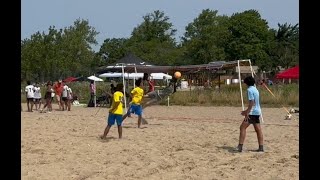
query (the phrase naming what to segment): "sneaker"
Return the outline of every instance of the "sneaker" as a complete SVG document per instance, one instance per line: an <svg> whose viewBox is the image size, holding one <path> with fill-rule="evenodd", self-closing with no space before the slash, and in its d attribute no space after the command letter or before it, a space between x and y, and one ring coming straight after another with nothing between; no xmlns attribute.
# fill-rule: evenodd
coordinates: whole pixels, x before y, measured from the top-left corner
<svg viewBox="0 0 320 180"><path fill-rule="evenodd" d="M238 146L233 150L237 152L242 152L243 149L238 147Z"/></svg>
<svg viewBox="0 0 320 180"><path fill-rule="evenodd" d="M264 152L264 149L257 149L256 152Z"/></svg>

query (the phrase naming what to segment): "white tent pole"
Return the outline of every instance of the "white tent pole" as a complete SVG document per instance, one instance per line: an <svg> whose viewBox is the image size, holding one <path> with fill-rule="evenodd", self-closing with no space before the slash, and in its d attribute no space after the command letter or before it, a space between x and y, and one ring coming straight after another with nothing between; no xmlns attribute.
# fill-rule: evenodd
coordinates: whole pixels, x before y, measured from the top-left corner
<svg viewBox="0 0 320 180"><path fill-rule="evenodd" d="M242 91L241 75L240 68L240 62L239 64L240 61L239 60L237 61L238 65L238 72L239 80L240 92L242 105L242 109L244 112L244 105Z"/></svg>
<svg viewBox="0 0 320 180"><path fill-rule="evenodd" d="M125 77L124 72L124 67L122 63L122 70L123 84L124 99L125 111L126 112L127 112L126 99L126 90L125 79L124 75Z"/></svg>
<svg viewBox="0 0 320 180"><path fill-rule="evenodd" d="M136 77L134 75L133 84L134 89L135 87L135 79ZM136 76L137 74L137 72L136 65L134 65L135 73Z"/></svg>
<svg viewBox="0 0 320 180"><path fill-rule="evenodd" d="M94 107L96 107L96 84L94 79ZM95 78L95 73L94 76Z"/></svg>
<svg viewBox="0 0 320 180"><path fill-rule="evenodd" d="M254 76L253 69L251 64L251 60L249 58L249 63L252 76L253 78Z"/></svg>
<svg viewBox="0 0 320 180"><path fill-rule="evenodd" d="M169 106L170 98L170 94L167 99L168 103L168 108ZM168 79L166 79L166 87L168 84ZM168 76L168 71L167 74Z"/></svg>

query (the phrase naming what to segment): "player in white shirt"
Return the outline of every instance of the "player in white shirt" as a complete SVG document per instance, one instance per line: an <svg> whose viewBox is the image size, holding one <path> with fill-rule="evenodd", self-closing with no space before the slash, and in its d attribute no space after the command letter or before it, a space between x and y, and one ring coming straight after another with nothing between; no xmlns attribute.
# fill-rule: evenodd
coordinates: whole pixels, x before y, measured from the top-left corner
<svg viewBox="0 0 320 180"><path fill-rule="evenodd" d="M72 90L69 86L68 89L68 111L71 111L71 104L73 97Z"/></svg>
<svg viewBox="0 0 320 180"><path fill-rule="evenodd" d="M34 86L30 84L32 83L29 81L27 81L27 87L26 85L25 90L27 101L28 112L34 112L32 111L33 107L34 103L33 104L34 94ZM31 109L29 105L29 104L31 103Z"/></svg>
<svg viewBox="0 0 320 180"><path fill-rule="evenodd" d="M65 108L66 110L68 106L68 92L69 86L68 88L67 84L64 84L62 94L61 100L62 102L61 101L62 107L63 112Z"/></svg>
<svg viewBox="0 0 320 180"><path fill-rule="evenodd" d="M36 83L35 87L34 88L34 97L35 107L37 111L38 109L41 110L41 89L39 83ZM38 106L39 103L39 108Z"/></svg>

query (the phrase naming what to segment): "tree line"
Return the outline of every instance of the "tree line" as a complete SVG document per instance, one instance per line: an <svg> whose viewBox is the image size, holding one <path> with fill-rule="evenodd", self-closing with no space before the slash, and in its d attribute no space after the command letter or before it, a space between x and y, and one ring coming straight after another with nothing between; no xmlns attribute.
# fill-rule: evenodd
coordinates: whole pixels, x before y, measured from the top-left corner
<svg viewBox="0 0 320 180"><path fill-rule="evenodd" d="M176 65L203 64L215 61L231 61L241 59L251 59L253 65L259 66L260 70L276 73L279 66L286 68L296 65L299 61L299 24L292 25L287 23L279 24L277 29L270 28L267 21L261 17L258 11L254 10L249 10L235 13L230 16L223 15L219 15L217 10L204 9L196 18L185 27L185 34L177 40L175 37L177 31L163 11L157 10L142 17L143 21L133 29L130 37L126 38L106 38L101 46L99 51L95 52L91 47L97 44L96 37L98 34L94 27L90 26L88 20L78 19L71 26L60 29L50 26L47 33L38 31L30 37L21 41L21 79L26 80L46 81L71 76L85 76L93 74L98 67L107 65L113 63L127 54L132 53L144 60L156 65Z"/></svg>

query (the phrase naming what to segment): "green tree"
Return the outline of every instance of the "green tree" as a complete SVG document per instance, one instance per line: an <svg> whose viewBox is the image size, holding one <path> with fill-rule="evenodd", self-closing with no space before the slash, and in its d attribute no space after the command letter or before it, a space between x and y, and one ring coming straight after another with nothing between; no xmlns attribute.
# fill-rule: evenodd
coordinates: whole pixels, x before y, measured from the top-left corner
<svg viewBox="0 0 320 180"><path fill-rule="evenodd" d="M274 53L275 58L275 63L285 68L289 68L291 66L298 64L299 58L299 25L297 24L293 26L290 24L284 23L286 24L278 24L278 30L274 33L275 37L276 47Z"/></svg>
<svg viewBox="0 0 320 180"><path fill-rule="evenodd" d="M143 16L143 22L139 25L133 29L132 35L128 41L127 46L129 51L133 53L137 56L144 60L157 65L169 65L174 64L177 59L179 54L181 54L177 48L176 50L176 43L174 37L176 30L177 29L173 29L173 25L169 21L169 17L165 16L164 12L157 10L152 13Z"/></svg>
<svg viewBox="0 0 320 180"><path fill-rule="evenodd" d="M253 65L259 66L260 70L264 70L268 69L270 59L267 52L268 45L272 39L272 34L269 30L268 24L266 20L262 19L258 11L254 10L248 10L243 12L233 14L230 18L229 30L231 34L231 37L228 42L226 47L226 51L230 60L251 59Z"/></svg>
<svg viewBox="0 0 320 180"><path fill-rule="evenodd" d="M126 47L126 43L128 39L122 38L111 38L113 39L107 38L102 45L98 54L104 61L105 59L105 64L110 64L115 62L125 56L128 51L128 48Z"/></svg>
<svg viewBox="0 0 320 180"><path fill-rule="evenodd" d="M40 81L54 80L68 76L88 75L94 73L94 69L96 68L98 61L96 55L91 46L98 43L97 42L94 37L98 34L93 27L89 26L89 21L77 19L72 26L63 29L57 30L54 26L50 26L47 34L43 32L42 33L38 32L32 35L30 39L27 38L21 41L21 78Z"/></svg>
<svg viewBox="0 0 320 180"><path fill-rule="evenodd" d="M228 30L228 16L221 16L217 15L218 11L213 11L206 8L196 19L186 27L186 31L184 35L182 44L186 49L185 54L185 58L191 59L193 64L203 64L208 63L214 61L225 60L226 58L225 48L227 41L230 37L230 34Z"/></svg>

